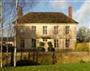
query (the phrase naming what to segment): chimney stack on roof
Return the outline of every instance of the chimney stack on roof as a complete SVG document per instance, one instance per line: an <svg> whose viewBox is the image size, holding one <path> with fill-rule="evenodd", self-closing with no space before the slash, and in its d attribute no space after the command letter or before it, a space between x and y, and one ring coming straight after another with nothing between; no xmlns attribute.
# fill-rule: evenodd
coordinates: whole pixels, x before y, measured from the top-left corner
<svg viewBox="0 0 90 71"><path fill-rule="evenodd" d="M68 9L68 15L71 19L72 17L72 6L70 5Z"/></svg>

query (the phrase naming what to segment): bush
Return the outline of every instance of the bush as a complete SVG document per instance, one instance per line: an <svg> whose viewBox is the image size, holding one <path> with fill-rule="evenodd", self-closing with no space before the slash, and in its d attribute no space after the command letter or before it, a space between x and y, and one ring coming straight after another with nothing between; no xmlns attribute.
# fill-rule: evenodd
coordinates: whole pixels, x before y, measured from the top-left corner
<svg viewBox="0 0 90 71"><path fill-rule="evenodd" d="M33 51L31 52L36 51L37 51L37 48L31 48L30 51Z"/></svg>
<svg viewBox="0 0 90 71"><path fill-rule="evenodd" d="M56 50L52 47L48 47L48 51L54 52Z"/></svg>
<svg viewBox="0 0 90 71"><path fill-rule="evenodd" d="M49 51L54 52L55 50L53 47L52 43L50 42L48 42L48 47L49 45L48 50Z"/></svg>
<svg viewBox="0 0 90 71"><path fill-rule="evenodd" d="M51 42L48 42L48 46L50 47L54 47L53 46Z"/></svg>
<svg viewBox="0 0 90 71"><path fill-rule="evenodd" d="M40 42L39 46L42 47L44 47L44 42Z"/></svg>
<svg viewBox="0 0 90 71"><path fill-rule="evenodd" d="M81 59L80 62L81 63L87 63L85 61Z"/></svg>
<svg viewBox="0 0 90 71"><path fill-rule="evenodd" d="M38 51L45 52L45 48L43 47L38 47L38 49L37 47Z"/></svg>
<svg viewBox="0 0 90 71"><path fill-rule="evenodd" d="M40 42L39 45L40 46L36 49L39 51L44 52L45 50L44 46L44 42Z"/></svg>

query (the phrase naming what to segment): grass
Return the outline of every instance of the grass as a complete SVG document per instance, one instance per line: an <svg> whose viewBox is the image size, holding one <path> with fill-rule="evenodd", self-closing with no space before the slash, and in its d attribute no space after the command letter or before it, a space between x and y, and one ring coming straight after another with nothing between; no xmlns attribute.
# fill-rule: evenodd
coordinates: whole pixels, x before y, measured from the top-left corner
<svg viewBox="0 0 90 71"><path fill-rule="evenodd" d="M15 67L9 67L1 68L0 71L90 71L90 63L78 63L74 64L63 64L49 65L43 65L33 66L29 66L17 67L13 68Z"/></svg>

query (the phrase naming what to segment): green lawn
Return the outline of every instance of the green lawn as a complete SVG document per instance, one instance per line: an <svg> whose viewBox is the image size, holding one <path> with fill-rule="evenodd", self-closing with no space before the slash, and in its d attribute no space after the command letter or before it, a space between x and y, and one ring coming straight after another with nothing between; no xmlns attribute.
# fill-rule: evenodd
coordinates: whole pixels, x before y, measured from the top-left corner
<svg viewBox="0 0 90 71"><path fill-rule="evenodd" d="M17 68L11 67L1 68L0 71L90 71L90 63L79 63L75 64L63 64L49 65L45 65L33 66L29 66L19 67L15 67Z"/></svg>

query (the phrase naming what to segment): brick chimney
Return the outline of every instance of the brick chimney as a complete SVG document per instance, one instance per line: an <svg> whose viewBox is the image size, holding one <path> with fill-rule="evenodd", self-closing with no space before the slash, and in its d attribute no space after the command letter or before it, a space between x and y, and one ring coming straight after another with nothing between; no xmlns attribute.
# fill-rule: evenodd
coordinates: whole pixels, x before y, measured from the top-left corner
<svg viewBox="0 0 90 71"><path fill-rule="evenodd" d="M23 15L23 11L22 7L18 6L17 9L17 14L18 18L22 17Z"/></svg>
<svg viewBox="0 0 90 71"><path fill-rule="evenodd" d="M72 6L70 5L68 9L68 15L71 19L72 17Z"/></svg>

